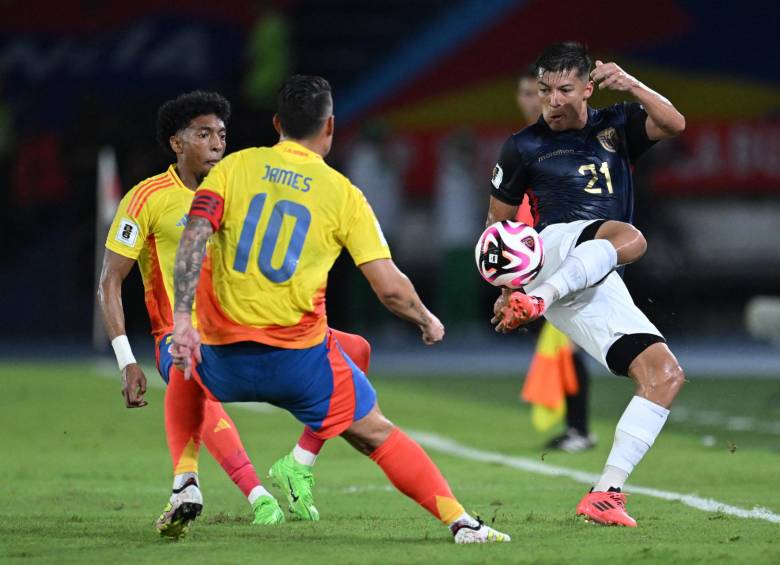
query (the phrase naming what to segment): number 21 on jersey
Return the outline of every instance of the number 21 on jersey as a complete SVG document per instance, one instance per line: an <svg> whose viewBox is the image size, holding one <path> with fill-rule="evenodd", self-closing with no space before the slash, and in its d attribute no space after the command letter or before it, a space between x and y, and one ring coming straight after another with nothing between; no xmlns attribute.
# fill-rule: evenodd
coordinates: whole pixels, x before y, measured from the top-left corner
<svg viewBox="0 0 780 565"><path fill-rule="evenodd" d="M595 186L598 179L596 165L591 163L586 165L581 165L578 170L581 175L591 174L591 178L583 191L593 194L602 194L602 187ZM599 170L605 178L607 190L609 194L613 193L612 183L608 164L605 160L601 165Z"/></svg>
<svg viewBox="0 0 780 565"><path fill-rule="evenodd" d="M262 274L274 283L282 283L290 279L294 273L311 223L311 213L304 205L288 200L279 200L272 209L267 224L263 233L257 258L257 264ZM261 216L266 203L267 193L262 193L254 196L250 202L240 235L233 269L239 272L246 272L250 253ZM286 215L296 221L288 242L281 242L286 248L281 265L276 269L272 264L274 252L279 242L280 232Z"/></svg>

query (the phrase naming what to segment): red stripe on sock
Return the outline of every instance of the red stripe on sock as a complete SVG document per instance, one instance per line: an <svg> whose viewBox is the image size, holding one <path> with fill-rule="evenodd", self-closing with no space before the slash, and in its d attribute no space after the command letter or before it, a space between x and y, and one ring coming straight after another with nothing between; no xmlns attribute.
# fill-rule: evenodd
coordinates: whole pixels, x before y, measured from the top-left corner
<svg viewBox="0 0 780 565"><path fill-rule="evenodd" d="M221 466L237 487L247 496L252 489L261 484L254 467L243 445L237 429L233 421L227 413L221 403L210 400L206 401L202 433L203 442L213 457Z"/></svg>
<svg viewBox="0 0 780 565"><path fill-rule="evenodd" d="M306 426L297 443L298 447L316 455L320 452L325 441L317 436L313 430L310 427Z"/></svg>

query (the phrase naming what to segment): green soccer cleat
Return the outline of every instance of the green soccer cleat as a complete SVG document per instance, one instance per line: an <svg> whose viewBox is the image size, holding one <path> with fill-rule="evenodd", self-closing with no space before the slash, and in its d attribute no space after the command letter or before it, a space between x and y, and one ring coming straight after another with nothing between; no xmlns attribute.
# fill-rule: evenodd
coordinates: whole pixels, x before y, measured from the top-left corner
<svg viewBox="0 0 780 565"><path fill-rule="evenodd" d="M314 478L311 471L311 467L297 462L291 452L274 463L268 473L273 485L283 491L288 501L289 509L293 519L312 521L319 521L319 513L314 504L313 497Z"/></svg>
<svg viewBox="0 0 780 565"><path fill-rule="evenodd" d="M201 513L203 506L202 495L194 479L174 493L164 508L163 512L157 520L155 526L161 536L173 539L178 539L186 535L190 524Z"/></svg>
<svg viewBox="0 0 780 565"><path fill-rule="evenodd" d="M286 520L284 514L276 499L271 496L263 495L258 498L252 505L254 516L253 524L266 525L274 525L283 523Z"/></svg>

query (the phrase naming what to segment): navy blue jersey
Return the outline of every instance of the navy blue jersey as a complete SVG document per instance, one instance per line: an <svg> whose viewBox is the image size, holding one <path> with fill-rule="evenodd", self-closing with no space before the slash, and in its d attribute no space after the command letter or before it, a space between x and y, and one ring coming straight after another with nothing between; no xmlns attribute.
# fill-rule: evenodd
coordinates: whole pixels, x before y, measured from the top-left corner
<svg viewBox="0 0 780 565"><path fill-rule="evenodd" d="M540 231L550 224L593 219L616 220L631 223L633 219L633 186L631 169L636 160L655 143L648 138L645 125L647 114L640 104L625 102L599 110L588 108L588 121L583 129L558 132L552 131L541 116L538 122L512 135L503 146L499 160L493 172L493 196L503 202L518 206L527 192L536 229Z"/></svg>

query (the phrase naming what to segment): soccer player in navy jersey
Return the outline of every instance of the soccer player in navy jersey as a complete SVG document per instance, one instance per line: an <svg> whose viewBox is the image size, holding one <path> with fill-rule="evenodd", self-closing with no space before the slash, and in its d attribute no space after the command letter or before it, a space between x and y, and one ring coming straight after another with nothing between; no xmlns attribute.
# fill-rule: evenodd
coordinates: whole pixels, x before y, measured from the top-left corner
<svg viewBox="0 0 780 565"><path fill-rule="evenodd" d="M543 316L614 374L629 376L636 384L636 392L617 425L613 446L600 479L577 506L577 514L599 523L635 527L637 522L625 512L624 482L657 438L668 416L670 405L684 383L684 373L659 331L635 305L616 269L640 259L648 245L640 232L630 224L633 218L632 169L638 158L657 141L679 135L685 128L685 119L666 98L643 84L616 64L597 61L593 69L585 46L569 41L548 47L536 62L538 92L542 103L542 115L538 122L513 135L505 142L493 174L488 224L514 218L523 197L528 195L537 230L545 246L545 263L538 276L520 292L505 290L496 302L492 321L500 333L509 331ZM623 92L635 100L593 110L587 103L595 87Z"/></svg>
<svg viewBox="0 0 780 565"><path fill-rule="evenodd" d="M566 428L564 432L554 437L545 445L545 449L557 449L572 453L592 449L596 444L596 436L589 433L588 402L590 387L590 379L582 350L572 345L568 339L569 343L565 353L558 354L571 356L578 390L573 393L565 392L566 415ZM536 65L529 65L518 78L515 96L517 105L528 125L537 122L542 114L541 101L538 93ZM526 195L519 208L516 220L533 226L534 222L529 205L528 195ZM560 332L545 321L547 331L544 335L553 337ZM535 355L539 355L545 344L540 331ZM533 378L532 370L526 378ZM558 367L562 364L560 360L556 360ZM550 378L551 374L544 377Z"/></svg>

